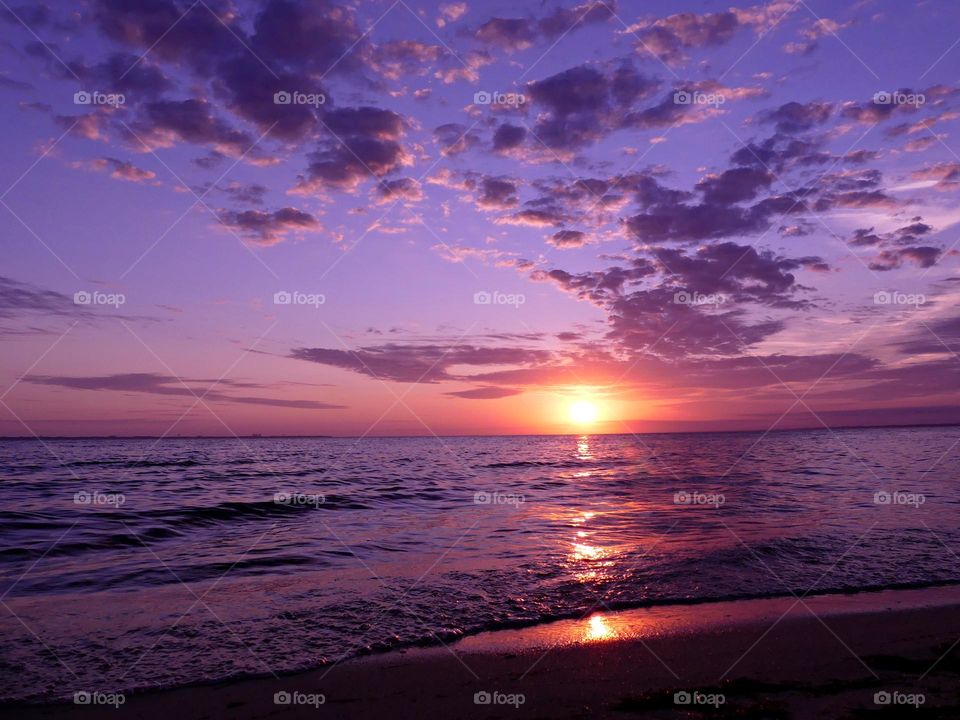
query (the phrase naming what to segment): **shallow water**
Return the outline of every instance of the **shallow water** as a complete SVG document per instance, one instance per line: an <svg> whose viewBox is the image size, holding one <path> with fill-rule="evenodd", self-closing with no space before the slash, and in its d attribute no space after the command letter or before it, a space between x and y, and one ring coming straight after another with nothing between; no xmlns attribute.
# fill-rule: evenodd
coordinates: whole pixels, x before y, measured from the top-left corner
<svg viewBox="0 0 960 720"><path fill-rule="evenodd" d="M5 699L65 697L77 690L116 690L293 670L400 645L444 642L489 629L578 616L590 610L696 600L930 584L960 580L960 484L955 473L958 427L771 433L519 438L57 440L0 442L0 529L0 593L7 608L0 617L0 682Z"/></svg>

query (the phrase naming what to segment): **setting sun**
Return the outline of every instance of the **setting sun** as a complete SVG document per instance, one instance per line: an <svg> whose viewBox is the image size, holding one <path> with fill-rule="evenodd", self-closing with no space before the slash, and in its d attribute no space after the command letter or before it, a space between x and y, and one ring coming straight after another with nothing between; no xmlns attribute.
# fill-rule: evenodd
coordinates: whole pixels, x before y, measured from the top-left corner
<svg viewBox="0 0 960 720"><path fill-rule="evenodd" d="M589 424L595 422L598 416L598 411L596 405L590 402L584 401L579 401L570 406L569 410L569 414L572 421L578 424Z"/></svg>

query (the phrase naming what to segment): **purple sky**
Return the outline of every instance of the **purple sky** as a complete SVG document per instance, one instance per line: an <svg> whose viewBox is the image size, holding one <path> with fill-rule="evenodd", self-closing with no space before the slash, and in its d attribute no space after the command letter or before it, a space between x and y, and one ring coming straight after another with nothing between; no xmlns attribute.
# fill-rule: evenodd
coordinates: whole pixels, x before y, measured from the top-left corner
<svg viewBox="0 0 960 720"><path fill-rule="evenodd" d="M960 174L960 5L934 0L715 2L330 2L326 0L81 0L71 3L14 3L0 11L3 162L0 166L0 336L0 435L203 434L436 434L576 431L567 414L572 402L590 402L601 416L590 431L627 432L960 421L960 274L957 269Z"/></svg>

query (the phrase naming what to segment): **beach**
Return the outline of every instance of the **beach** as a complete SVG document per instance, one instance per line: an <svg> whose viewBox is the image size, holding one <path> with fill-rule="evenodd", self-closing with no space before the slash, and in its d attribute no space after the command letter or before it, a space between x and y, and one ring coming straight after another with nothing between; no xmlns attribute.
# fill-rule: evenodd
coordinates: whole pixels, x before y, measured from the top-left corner
<svg viewBox="0 0 960 720"><path fill-rule="evenodd" d="M612 613L594 613L584 618L482 634L442 647L422 648L355 659L309 672L130 694L119 708L70 704L5 706L4 716L27 718L82 718L106 717L246 719L275 717L400 718L447 717L489 718L670 717L805 718L903 717L920 707L924 717L956 717L960 710L960 654L952 647L960 637L960 587L938 588L662 606Z"/></svg>

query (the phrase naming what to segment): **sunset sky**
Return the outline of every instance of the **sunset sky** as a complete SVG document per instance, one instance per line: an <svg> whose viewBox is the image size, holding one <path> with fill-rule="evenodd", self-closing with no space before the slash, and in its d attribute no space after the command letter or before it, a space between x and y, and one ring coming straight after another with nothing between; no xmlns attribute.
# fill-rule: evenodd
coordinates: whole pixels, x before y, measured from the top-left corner
<svg viewBox="0 0 960 720"><path fill-rule="evenodd" d="M775 0L764 2L466 2L283 0L95 0L51 3L6 1L0 9L3 162L0 166L0 336L0 435L414 435L691 430L960 421L960 232L960 5L949 0Z"/></svg>

